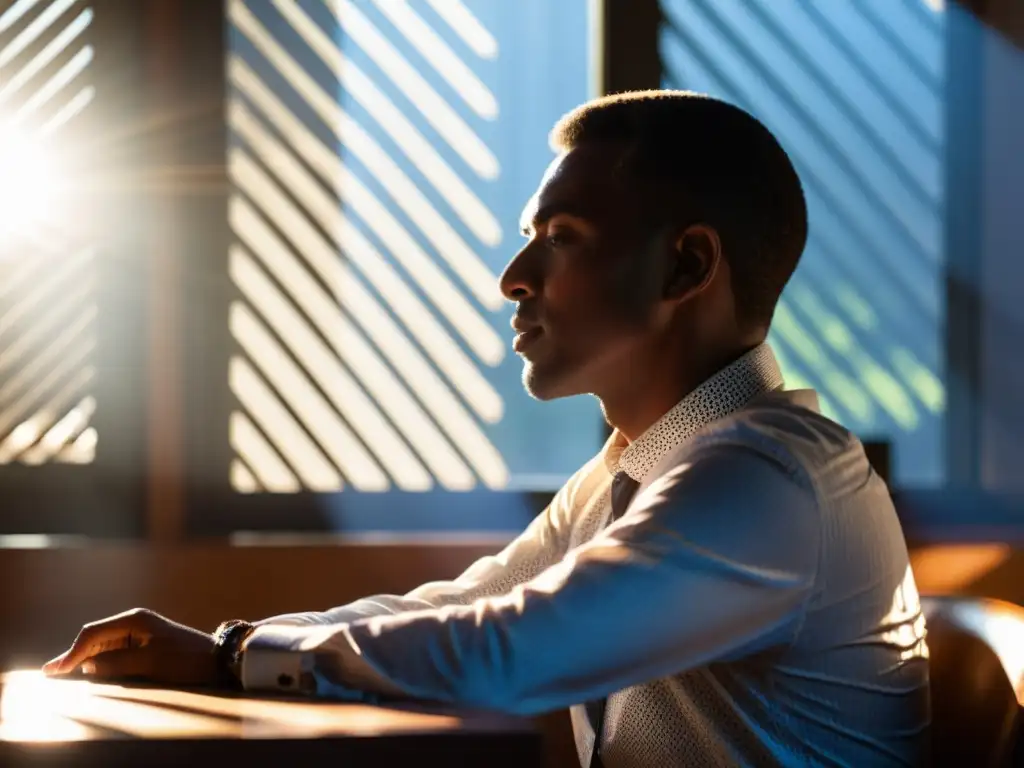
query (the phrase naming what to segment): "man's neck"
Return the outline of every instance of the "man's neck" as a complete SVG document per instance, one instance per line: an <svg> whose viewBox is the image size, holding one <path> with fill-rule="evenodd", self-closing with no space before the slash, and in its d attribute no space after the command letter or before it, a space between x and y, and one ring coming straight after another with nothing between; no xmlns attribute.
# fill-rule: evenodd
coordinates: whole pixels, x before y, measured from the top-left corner
<svg viewBox="0 0 1024 768"><path fill-rule="evenodd" d="M707 355L699 359L687 359L683 356L678 356L673 367L664 356L650 366L638 366L625 373L625 379L620 386L610 387L606 393L597 393L606 421L621 433L630 444L637 439L678 403L715 374L758 345L761 340L738 345L715 355Z"/></svg>

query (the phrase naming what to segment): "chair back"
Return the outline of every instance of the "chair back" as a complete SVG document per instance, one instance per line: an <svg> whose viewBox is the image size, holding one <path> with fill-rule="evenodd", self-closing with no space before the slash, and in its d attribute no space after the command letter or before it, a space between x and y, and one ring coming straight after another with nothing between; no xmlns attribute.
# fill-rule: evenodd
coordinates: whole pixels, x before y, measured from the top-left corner
<svg viewBox="0 0 1024 768"><path fill-rule="evenodd" d="M929 597L922 600L928 626L932 711L932 736L933 764L938 768L949 766L970 766L978 768L1000 768L1014 763L1021 718L1021 699L1024 692L1024 608L997 600L955 597Z"/></svg>

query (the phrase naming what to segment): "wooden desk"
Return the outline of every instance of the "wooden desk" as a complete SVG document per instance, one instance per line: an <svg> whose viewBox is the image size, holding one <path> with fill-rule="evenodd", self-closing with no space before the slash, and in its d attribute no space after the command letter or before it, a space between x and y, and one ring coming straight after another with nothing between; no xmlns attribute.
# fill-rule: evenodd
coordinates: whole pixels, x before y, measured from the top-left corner
<svg viewBox="0 0 1024 768"><path fill-rule="evenodd" d="M48 679L36 672L16 672L5 675L0 700L0 766L150 766L263 765L284 768L326 765L339 766L372 765L376 768L408 765L530 767L542 765L541 737L529 721L489 714L276 699L92 683L88 681Z"/></svg>

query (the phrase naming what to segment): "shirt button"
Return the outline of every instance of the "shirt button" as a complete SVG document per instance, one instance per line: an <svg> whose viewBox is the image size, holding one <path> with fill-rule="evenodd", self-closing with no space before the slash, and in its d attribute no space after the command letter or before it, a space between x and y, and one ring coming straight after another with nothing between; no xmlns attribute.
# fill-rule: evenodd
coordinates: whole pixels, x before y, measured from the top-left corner
<svg viewBox="0 0 1024 768"><path fill-rule="evenodd" d="M294 684L294 678L290 675L285 674L281 674L277 680L278 685L283 688L291 688Z"/></svg>

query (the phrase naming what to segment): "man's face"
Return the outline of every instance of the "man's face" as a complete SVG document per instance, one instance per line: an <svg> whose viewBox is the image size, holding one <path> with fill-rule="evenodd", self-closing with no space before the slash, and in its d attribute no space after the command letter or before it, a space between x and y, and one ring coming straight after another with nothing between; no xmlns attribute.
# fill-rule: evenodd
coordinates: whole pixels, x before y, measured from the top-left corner
<svg viewBox="0 0 1024 768"><path fill-rule="evenodd" d="M509 264L500 280L505 297L518 303L512 326L518 331L513 347L525 362L523 381L531 395L543 400L583 393L601 394L630 377L629 366L650 340L665 267L662 244L642 222L643 198L625 174L614 172L623 150L613 145L582 145L556 159L545 174L539 190L526 206L521 224L528 242Z"/></svg>

